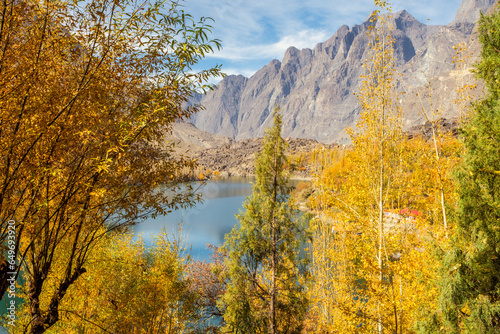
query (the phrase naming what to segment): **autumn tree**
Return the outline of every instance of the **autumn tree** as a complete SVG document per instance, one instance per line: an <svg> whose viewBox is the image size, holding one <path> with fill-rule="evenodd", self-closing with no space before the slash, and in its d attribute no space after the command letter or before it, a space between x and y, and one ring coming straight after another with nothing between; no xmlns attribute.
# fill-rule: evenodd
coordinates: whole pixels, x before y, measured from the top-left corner
<svg viewBox="0 0 500 334"><path fill-rule="evenodd" d="M392 204L387 201L389 193L394 191L397 180L394 176L397 172L398 166L399 143L402 135L401 108L398 102L398 97L396 75L394 66L394 41L390 33L391 28L388 24L387 17L381 16L377 10L371 21L377 24L369 27L372 40L370 44L371 50L371 60L365 64L367 72L362 78L363 82L361 90L358 96L363 112L360 120L357 124L357 132L352 132L351 138L356 149L360 152L361 176L367 180L365 205L368 204L367 210L360 213L362 218L366 222L376 222L375 229L378 235L375 241L375 256L377 260L378 282L376 290L389 290L384 286L387 281L385 246L385 232L389 229L385 225L384 213ZM377 332L382 333L384 329L385 312L382 308L390 306L384 303L376 305ZM383 11L390 11L387 2L376 3ZM377 209L373 211L368 208L372 205Z"/></svg>
<svg viewBox="0 0 500 334"><path fill-rule="evenodd" d="M440 221L444 228L445 236L448 237L448 210L454 206L455 202L455 193L450 189L453 189L453 182L451 176L451 172L454 168L458 160L456 157L456 145L461 146L460 142L456 140L456 131L444 128L447 122L442 116L442 110L436 103L434 98L435 84L437 77L431 77L430 68L428 68L429 73L425 73L427 80L426 84L427 88L427 92L423 94L417 93L420 105L419 113L427 123L421 128L424 136L427 142L431 143L430 150L426 150L424 146L429 145L421 145L423 155L422 159L424 168L429 174L432 185L428 189L433 188L432 192L428 194L431 197L435 198L440 207L440 214L434 217L433 221ZM456 53L452 61L455 65L455 71L457 72L459 84L456 90L458 97L454 102L460 113L458 120L450 120L451 125L455 122L459 123L466 120L466 111L473 97L473 93L477 85L473 82L464 82L470 72L467 61L470 57L467 53L466 43L460 43L454 46ZM431 62L430 55L427 54L428 61ZM451 197L446 196L451 193Z"/></svg>
<svg viewBox="0 0 500 334"><path fill-rule="evenodd" d="M132 233L115 233L103 233L103 237L98 241L90 252L86 264L88 272L68 288L67 294L61 302L59 309L61 316L59 321L50 328L50 333L80 333L84 332L99 333L185 333L196 329L200 317L198 311L198 294L193 290L187 274L190 260L182 240L177 236L167 234L163 231L153 237L152 245L147 246L140 237L134 238ZM56 289L58 281L65 272L58 270L60 266L64 266L64 254L56 254L53 264L54 270L45 282L47 290ZM23 333L29 326L31 319L29 304L24 304L18 311L18 325L14 333ZM46 303L51 294L43 293L41 303ZM64 246L71 246L69 239Z"/></svg>
<svg viewBox="0 0 500 334"><path fill-rule="evenodd" d="M421 163L419 150L403 136L398 76L395 71L390 21L390 8L386 2L377 2L383 12L375 12L369 29L371 54L365 65L366 70L358 96L362 110L356 129L349 132L354 146L344 152L343 156L335 157L320 170L315 180L316 192L312 201L319 210L312 224L314 231L312 249L313 256L312 269L315 279L314 285L310 292L312 303L310 318L323 332L368 333L404 333L410 331L414 324L420 307L430 305L436 294L435 289L429 289L425 281L434 278L435 268L426 265L431 258L424 246L425 222L415 208L419 203L420 195L415 171Z"/></svg>
<svg viewBox="0 0 500 334"><path fill-rule="evenodd" d="M457 173L459 202L458 211L454 220L456 226L453 236L452 248L444 254L442 279L440 285L440 309L429 322L444 332L457 333L498 333L500 329L500 302L498 273L500 269L500 255L498 245L500 241L500 147L499 143L500 135L500 98L499 71L500 61L498 57L498 51L500 47L500 14L498 10L487 17L482 14L479 24L480 41L482 45L481 58L475 69L476 75L483 80L487 89L487 95L475 104L467 123L462 129L465 152L461 166Z"/></svg>
<svg viewBox="0 0 500 334"><path fill-rule="evenodd" d="M386 330L394 330L397 322L398 333L412 332L419 321L423 320L436 305L439 264L434 258L433 243L444 239L443 225L433 220L441 214L437 199L427 195L435 192L436 184L431 173L433 155L426 156L425 152L432 152L432 142L418 137L401 141L401 161L402 176L396 183L400 184L398 191L389 191L387 199L390 204L384 215L384 248L386 284L377 287L377 265L374 246L378 236L372 220L364 218L368 210L373 210L373 205L367 190L369 185L359 168L366 154L355 147L347 148L341 155L335 150L320 150L313 155L319 167L314 179L315 193L310 197L309 204L317 216L311 223L313 234L311 271L315 280L309 292L311 305L307 320L309 328L317 331L354 333L371 332L376 326L376 312L378 304L384 305L384 326ZM453 160L460 146L454 141L442 146L443 158ZM447 191L447 197L451 199L451 193Z"/></svg>
<svg viewBox="0 0 500 334"><path fill-rule="evenodd" d="M297 217L298 213L290 199L290 189L286 172L285 142L281 136L282 119L277 109L274 109L274 126L266 130L263 147L256 160L256 178L252 194L244 203L244 211L237 216L240 226L234 228L227 237L224 247L228 253L228 276L227 291L223 298L225 309L226 333L299 333L307 304L304 291L306 272L304 266L306 259L299 254L300 248L306 240L306 230Z"/></svg>
<svg viewBox="0 0 500 334"><path fill-rule="evenodd" d="M448 160L443 158L443 153L441 149L445 140L450 140L453 134L452 133L443 131L442 124L442 119L439 117L441 112L433 105L431 80L429 78L428 85L429 105L429 109L424 108L421 100L422 107L421 107L420 113L430 126L430 139L432 142L432 153L433 157L431 160L433 166L432 170L435 171L436 181L441 211L441 217L443 226L447 235L448 232L448 217L446 204L447 200L445 196L445 188L449 174L446 173L451 169L444 165Z"/></svg>
<svg viewBox="0 0 500 334"><path fill-rule="evenodd" d="M8 236L8 220L16 221L15 258L26 273L27 295L30 317L29 333L42 333L59 321L59 307L69 289L87 270L85 265L89 252L102 233L136 223L151 215L165 214L176 208L190 205L198 197L189 189L180 191L181 170L194 164L188 159L172 157L172 144L164 143L163 136L176 120L189 117L200 106L182 107L195 91L210 88L204 84L209 77L220 74L218 67L193 74L192 67L214 48L220 46L219 41L208 39L209 19L195 20L183 11L180 1L153 1L139 2L131 0L108 1L102 0L80 1L13 1L0 3L0 156L0 240L5 243ZM53 289L47 289L46 281L54 273L53 261L63 254L57 267L61 274ZM6 251L2 250L0 293L4 296L7 271Z"/></svg>

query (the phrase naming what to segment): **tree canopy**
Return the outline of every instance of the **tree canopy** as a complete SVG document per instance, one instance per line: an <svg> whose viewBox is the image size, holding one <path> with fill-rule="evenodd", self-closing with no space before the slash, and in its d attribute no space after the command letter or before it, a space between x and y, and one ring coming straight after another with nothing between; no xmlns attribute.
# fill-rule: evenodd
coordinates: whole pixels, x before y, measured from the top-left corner
<svg viewBox="0 0 500 334"><path fill-rule="evenodd" d="M479 24L479 37L482 47L481 58L475 69L476 76L483 80L487 89L486 96L474 104L472 112L462 130L465 151L462 163L456 175L459 199L457 212L455 216L455 228L451 250L443 254L442 277L440 284L440 307L438 314L442 315L441 330L453 333L498 333L500 329L500 280L498 274L500 270L500 250L498 246L500 242L500 144L500 87L499 83L500 73L500 60L498 54L500 46L500 14L497 8L490 16L482 15Z"/></svg>
<svg viewBox="0 0 500 334"><path fill-rule="evenodd" d="M187 99L196 92L211 89L206 80L221 74L219 66L195 73L192 68L207 54L220 47L220 41L208 39L210 18L196 20L182 10L182 2L165 0L149 1L117 0L65 1L12 0L0 2L0 242L7 242L9 220L16 221L16 252L19 266L27 273L27 295L31 316L30 333L41 333L58 321L58 307L68 288L86 271L85 264L88 253L104 231L132 225L151 215L165 214L176 208L188 206L198 199L197 193L179 188L183 169L194 164L189 158L172 156L173 143L164 142L164 135L175 121L187 118L201 107L186 105ZM46 304L41 303L41 295L45 293L44 283L53 270L52 262L65 244L61 277ZM0 294L4 295L8 269L5 249L2 253ZM157 191L160 186L166 191Z"/></svg>

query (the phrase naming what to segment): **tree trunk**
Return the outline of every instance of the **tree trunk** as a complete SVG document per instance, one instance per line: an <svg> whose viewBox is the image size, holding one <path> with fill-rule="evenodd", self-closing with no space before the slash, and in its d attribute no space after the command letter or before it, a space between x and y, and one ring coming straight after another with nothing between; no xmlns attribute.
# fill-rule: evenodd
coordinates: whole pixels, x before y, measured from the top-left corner
<svg viewBox="0 0 500 334"><path fill-rule="evenodd" d="M276 311L275 307L276 303L276 247L276 243L275 222L275 218L273 218L272 223L272 261L271 265L272 269L271 295L270 308L270 333L275 334L276 330L276 321L275 317Z"/></svg>
<svg viewBox="0 0 500 334"><path fill-rule="evenodd" d="M381 161L379 187L379 223L378 221L379 237L378 254L379 276L380 284L383 285L383 230L384 226L383 219L383 177L384 173L383 152L383 143L382 145L382 151L381 156L382 160ZM378 320L377 329L379 334L383 332L382 320L381 309L380 311L380 304L378 307Z"/></svg>
<svg viewBox="0 0 500 334"><path fill-rule="evenodd" d="M278 182L277 177L278 169L277 152L274 158L273 196L273 213L271 221L271 248L272 246L271 255L271 268L272 274L270 304L270 333L275 334L276 332L276 269L277 244L276 235L276 211L278 186ZM276 143L276 150L278 150L278 146Z"/></svg>
<svg viewBox="0 0 500 334"><path fill-rule="evenodd" d="M384 160L385 156L385 121L386 112L385 107L385 96L382 96L381 134L380 141L380 165L379 188L379 220L378 224L379 234L378 256L379 274L380 285L383 286L383 235L384 223L383 219L384 211L384 182L385 164ZM378 332L379 334L383 333L382 319L382 315L379 304L378 309ZM383 42L385 46L385 32L382 36L384 40ZM382 61L385 66L385 58Z"/></svg>
<svg viewBox="0 0 500 334"><path fill-rule="evenodd" d="M435 124L432 125L432 129L433 141L435 150L436 162L438 172L439 180L439 186L441 201L440 203L441 205L443 221L446 237L448 237L448 233L447 218L445 203L445 199L443 183L441 172L441 167L439 163L440 158L439 151L437 145L436 132L435 128Z"/></svg>
<svg viewBox="0 0 500 334"><path fill-rule="evenodd" d="M30 308L32 323L28 334L40 334L45 332L59 320L59 304L65 295L68 289L82 274L86 272L85 268L78 266L70 277L67 277L64 281L60 283L59 287L52 297L47 310L47 311L43 317L40 308L40 300L39 300L44 280L37 275L35 279L30 284L29 298L30 300Z"/></svg>

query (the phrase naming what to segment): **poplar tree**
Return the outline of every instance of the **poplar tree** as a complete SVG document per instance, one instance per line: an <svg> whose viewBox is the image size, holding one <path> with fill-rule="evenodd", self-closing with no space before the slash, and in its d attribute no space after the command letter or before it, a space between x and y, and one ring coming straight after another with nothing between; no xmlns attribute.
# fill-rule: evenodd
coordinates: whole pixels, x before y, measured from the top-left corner
<svg viewBox="0 0 500 334"><path fill-rule="evenodd" d="M365 63L365 71L358 96L362 110L355 129L348 130L353 144L345 153L341 160L326 159L325 168L315 179L317 191L313 196L320 213L311 225L314 232L312 248L313 263L312 267L315 277L314 288L310 292L312 302L311 313L316 319L317 332L368 333L407 333L413 325L417 317L417 305L427 304L430 298L435 296L420 283L420 277L427 277L428 272L422 270L429 254L418 251L423 249L421 238L415 232L415 220L402 213L413 207L419 194L414 190L417 173L415 169L420 168L416 148L405 140L402 130L402 113L398 80L399 76L395 69L394 42L391 32L392 28L391 9L386 1L374 1L379 9L373 13L367 33L370 40L368 58Z"/></svg>
<svg viewBox="0 0 500 334"><path fill-rule="evenodd" d="M245 211L236 215L241 227L235 227L227 237L224 247L228 252L228 282L227 291L223 298L226 310L224 316L227 325L224 329L230 333L300 333L307 305L304 288L306 258L299 255L300 248L307 238L307 231L297 218L298 213L290 199L291 189L288 185L288 177L285 168L287 161L285 154L286 143L281 136L282 119L276 107L274 113L274 125L266 131L263 147L256 159L256 181L253 186L253 192L243 205Z"/></svg>
<svg viewBox="0 0 500 334"><path fill-rule="evenodd" d="M479 22L480 41L482 45L481 59L475 70L477 76L484 81L488 92L485 98L475 104L469 120L462 130L465 149L462 166L456 175L459 185L459 205L455 220L456 225L453 237L452 248L444 258L440 302L444 323L440 325L440 330L450 332L485 333L500 333L500 155L500 59L499 55L500 43L500 15L498 11L488 16L482 16Z"/></svg>

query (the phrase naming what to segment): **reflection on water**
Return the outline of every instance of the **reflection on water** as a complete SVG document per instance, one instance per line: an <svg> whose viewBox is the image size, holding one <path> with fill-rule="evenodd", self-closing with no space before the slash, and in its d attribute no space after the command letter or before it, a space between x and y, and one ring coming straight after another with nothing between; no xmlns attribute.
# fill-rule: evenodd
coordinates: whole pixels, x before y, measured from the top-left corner
<svg viewBox="0 0 500 334"><path fill-rule="evenodd" d="M141 234L147 245L151 243L151 235L157 233L163 228L169 233L176 233L179 228L179 224L182 224L182 236L188 245L192 247L192 255L194 259L203 260L209 260L209 252L206 247L207 244L212 244L217 246L224 242L224 235L230 231L237 222L235 216L242 207L245 197L251 195L253 178L237 177L232 177L214 180L211 180L204 186L200 189L204 201L191 208L175 211L166 216L160 216L155 219L149 219L134 228L136 234Z"/></svg>
<svg viewBox="0 0 500 334"><path fill-rule="evenodd" d="M210 180L205 186L200 189L204 199L212 199L229 197L248 196L250 195L252 190L252 186L251 182L255 182L253 177L229 177L227 178L222 178Z"/></svg>

